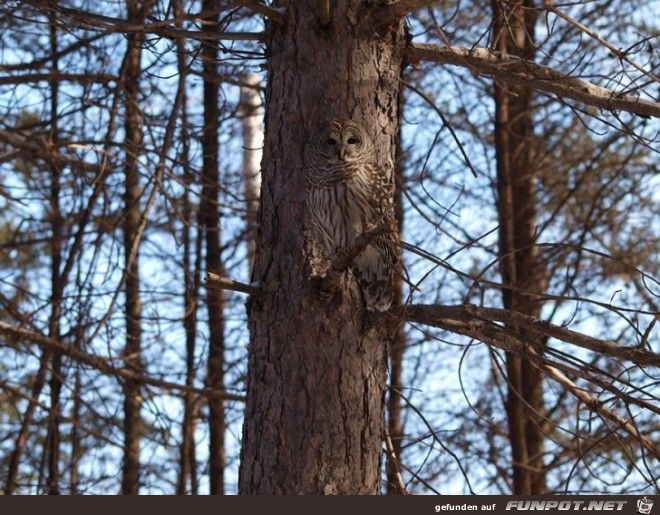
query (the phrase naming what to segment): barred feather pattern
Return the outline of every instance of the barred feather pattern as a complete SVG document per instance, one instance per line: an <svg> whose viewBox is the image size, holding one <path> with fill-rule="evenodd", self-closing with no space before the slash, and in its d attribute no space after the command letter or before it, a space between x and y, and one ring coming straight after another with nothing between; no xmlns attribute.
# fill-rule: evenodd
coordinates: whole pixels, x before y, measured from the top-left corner
<svg viewBox="0 0 660 515"><path fill-rule="evenodd" d="M359 125L349 120L334 120L321 127L312 142L312 153L309 166L306 171L308 208L328 255L347 249L359 235L382 223L389 223L393 230L369 244L353 261L352 269L358 280L365 300L366 309L370 311L384 311L390 308L393 299L392 278L396 263L398 234L394 220L392 179L376 164L374 146L366 131Z"/></svg>

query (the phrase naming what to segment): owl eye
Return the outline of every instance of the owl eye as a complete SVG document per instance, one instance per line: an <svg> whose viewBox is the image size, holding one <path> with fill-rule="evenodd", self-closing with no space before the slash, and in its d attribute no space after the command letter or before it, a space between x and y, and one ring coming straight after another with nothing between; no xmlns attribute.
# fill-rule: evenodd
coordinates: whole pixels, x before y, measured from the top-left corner
<svg viewBox="0 0 660 515"><path fill-rule="evenodd" d="M358 138L352 137L347 140L347 142L350 144L357 144L361 141Z"/></svg>
<svg viewBox="0 0 660 515"><path fill-rule="evenodd" d="M326 141L327 144L332 146L337 144L337 141L333 138L328 138Z"/></svg>

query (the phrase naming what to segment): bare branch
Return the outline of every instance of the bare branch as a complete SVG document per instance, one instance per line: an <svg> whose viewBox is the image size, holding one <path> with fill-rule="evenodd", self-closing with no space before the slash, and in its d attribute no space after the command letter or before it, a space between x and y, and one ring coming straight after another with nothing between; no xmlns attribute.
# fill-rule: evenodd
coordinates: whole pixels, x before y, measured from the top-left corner
<svg viewBox="0 0 660 515"><path fill-rule="evenodd" d="M430 305L413 305L411 306L398 306L389 311L389 315L395 315L395 318L422 323L474 338L487 344L526 358L537 368L556 381L600 415L617 423L618 427L631 435L653 456L660 458L660 452L652 442L642 435L632 422L626 420L612 410L604 406L602 402L577 386L561 372L560 368L590 380L602 387L606 386L603 382L573 369L551 361L537 353L534 348L504 329L492 323L488 316L497 313L497 317L490 317L501 322L505 318L504 314L507 310L487 308L479 308L469 305L444 306ZM589 340L597 347L604 348L618 357L625 356L628 351L633 351L629 360L653 366L660 366L660 355L654 353L618 346L612 342L606 342L588 337L584 334L574 340L585 342ZM610 385L608 389L628 402L634 402L644 407L656 408L643 401L635 399ZM555 326L560 332L567 331L575 335L580 334ZM531 317L515 313L523 319L536 320Z"/></svg>
<svg viewBox="0 0 660 515"><path fill-rule="evenodd" d="M0 321L0 333L14 337L21 346L26 342L31 342L46 350L58 355L66 356L82 364L108 375L113 375L119 378L166 389L193 393L204 397L217 396L228 400L245 401L243 396L215 390L194 388L179 384L153 378L113 364L111 360L93 356L71 346L66 345L56 340L39 333L22 328L12 326L6 322Z"/></svg>
<svg viewBox="0 0 660 515"><path fill-rule="evenodd" d="M219 288L225 290L235 291L245 293L252 295L257 295L260 293L260 289L252 285L250 285L236 281L230 279L211 272L209 272L206 277L207 284L210 286Z"/></svg>
<svg viewBox="0 0 660 515"><path fill-rule="evenodd" d="M247 32L228 32L208 30L202 31L193 31L176 28L171 26L174 20L148 23L135 23L124 19L120 19L76 9L67 8L45 2L37 2L33 0L24 0L24 2L34 6L39 10L53 12L70 19L87 28L104 30L109 32L134 33L147 33L174 39L183 38L198 40L205 40L260 41L263 37L263 33Z"/></svg>
<svg viewBox="0 0 660 515"><path fill-rule="evenodd" d="M46 81L63 81L82 84L93 83L102 83L117 82L118 77L111 74L82 74L60 73L32 73L30 74L19 74L0 77L0 85L9 84L19 84L32 83ZM5 71L3 66L0 66L0 71Z"/></svg>
<svg viewBox="0 0 660 515"><path fill-rule="evenodd" d="M330 257L332 264L333 270L337 272L341 272L347 269L358 255L375 239L392 231L391 223L385 222L359 235L347 249L337 252Z"/></svg>
<svg viewBox="0 0 660 515"><path fill-rule="evenodd" d="M575 100L606 110L621 110L647 117L660 117L660 103L642 99L601 87L579 78L569 76L561 72L514 56L506 55L483 48L472 49L428 44L412 43L407 50L408 59L413 62L429 61L466 67L480 74L484 74L505 82L518 84L542 91L556 94L564 98Z"/></svg>
<svg viewBox="0 0 660 515"><path fill-rule="evenodd" d="M602 45L606 47L611 53L620 59L628 63L647 77L656 82L660 82L660 78L656 75L644 69L632 60L622 51L613 46L613 45L600 36L594 31L561 11L560 11L547 0L544 0L543 4L546 9L569 23L585 33Z"/></svg>
<svg viewBox="0 0 660 515"><path fill-rule="evenodd" d="M614 411L608 408L598 399L590 395L583 389L579 387L565 375L560 371L553 367L549 366L538 367L545 372L550 377L559 383L576 397L600 415L613 421L621 428L637 439L643 447L649 451L654 456L660 459L660 453L653 443L649 439L642 435L636 425L630 421L623 418Z"/></svg>
<svg viewBox="0 0 660 515"><path fill-rule="evenodd" d="M429 0L400 0L393 3L388 4L373 12L376 17L377 15L378 22L381 26L385 26L391 24L404 17L416 10L429 4Z"/></svg>
<svg viewBox="0 0 660 515"><path fill-rule="evenodd" d="M284 17L282 11L266 5L260 2L253 0L232 0L232 2L248 9L256 13L260 14L269 18L278 23L283 23Z"/></svg>
<svg viewBox="0 0 660 515"><path fill-rule="evenodd" d="M420 305L398 306L389 312L402 319L451 330L452 325L460 325L463 329L465 324L484 322L501 322L511 325L537 331L539 336L548 336L598 353L634 363L640 366L660 367L660 354L643 350L638 347L621 346L613 342L597 339L550 323L524 314L504 309L478 307L470 304L449 306L433 305Z"/></svg>
<svg viewBox="0 0 660 515"><path fill-rule="evenodd" d="M388 426L383 415L383 438L385 442L388 457L394 465L395 469L395 475L397 483L396 487L400 495L409 495L400 472L399 459L396 454L390 434L388 428Z"/></svg>

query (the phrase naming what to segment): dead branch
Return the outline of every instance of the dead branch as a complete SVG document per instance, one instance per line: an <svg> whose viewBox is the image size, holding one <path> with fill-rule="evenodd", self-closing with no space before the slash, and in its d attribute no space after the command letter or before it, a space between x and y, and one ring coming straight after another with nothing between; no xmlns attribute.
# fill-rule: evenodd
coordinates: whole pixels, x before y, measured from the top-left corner
<svg viewBox="0 0 660 515"><path fill-rule="evenodd" d="M204 397L219 397L227 400L244 401L244 396L216 390L194 388L172 382L156 379L113 364L112 360L93 356L71 346L66 345L56 340L39 333L22 328L13 326L0 320L0 333L8 335L16 339L17 344L24 345L28 342L34 343L43 349L57 355L65 356L102 373L108 375L112 375L122 379L134 381L142 384L154 386L164 389L192 393Z"/></svg>
<svg viewBox="0 0 660 515"><path fill-rule="evenodd" d="M627 56L626 53L618 49L594 31L571 17L565 13L559 10L548 0L544 0L543 5L545 9L559 17L588 35L596 41L607 48L610 52L618 58L628 63L644 75L655 82L660 82L660 78L656 75L644 69Z"/></svg>
<svg viewBox="0 0 660 515"><path fill-rule="evenodd" d="M402 320L416 322L446 330L473 338L492 346L525 358L534 366L559 383L579 399L604 418L611 420L637 440L653 456L660 459L660 452L652 442L642 435L631 421L625 419L607 407L598 399L576 385L561 370L578 375L594 382L599 386L606 387L605 383L575 369L550 360L538 354L533 347L505 329L493 323L508 318L502 314L508 310L478 307L469 305L446 306L426 305L396 306L388 314ZM618 357L625 356L630 360L653 366L660 366L660 354L634 349L632 354L627 354L627 348L583 335L576 339L577 333L571 331L570 339L583 343L590 340L592 345L584 348L599 348ZM609 385L608 389L627 402L633 402L648 408L654 407L636 399ZM514 317L509 317L515 325L527 320L533 323L537 319L516 313ZM559 334L569 330L555 326ZM571 343L569 337L560 338Z"/></svg>
<svg viewBox="0 0 660 515"><path fill-rule="evenodd" d="M429 44L411 43L407 51L407 57L411 62L428 61L465 67L479 74L489 75L498 80L525 86L542 91L556 94L564 98L579 101L605 110L621 110L647 117L660 117L660 103L639 98L598 86L587 81L535 63L527 60L478 47L470 49Z"/></svg>
<svg viewBox="0 0 660 515"><path fill-rule="evenodd" d="M605 355L628 361L640 366L660 367L660 354L643 350L637 346L623 346L616 343L595 338L550 323L524 314L504 309L480 307L468 304L447 306L435 305L418 305L398 306L390 311L395 317L408 321L421 323L436 327L449 328L453 325L477 324L481 322L499 322L532 330L538 331L539 337L547 336Z"/></svg>
<svg viewBox="0 0 660 515"><path fill-rule="evenodd" d="M397 2L391 3L379 8L373 14L378 18L378 23L382 26L386 26L396 22L411 13L431 3L429 0L398 0Z"/></svg>
<svg viewBox="0 0 660 515"><path fill-rule="evenodd" d="M176 20L170 20L148 23L136 23L123 19L111 17L77 9L67 8L53 3L30 0L23 1L42 11L54 12L76 22L81 26L90 29L104 30L109 32L134 33L146 33L174 39L182 38L198 40L207 40L216 41L220 40L241 41L261 41L263 33L247 32L228 32L208 30L200 31L194 31L176 28L170 25Z"/></svg>
<svg viewBox="0 0 660 515"><path fill-rule="evenodd" d="M385 222L374 227L358 236L347 249L337 252L330 257L333 270L337 272L341 272L347 269L358 255L372 242L380 236L382 236L392 231L391 226L389 222Z"/></svg>
<svg viewBox="0 0 660 515"><path fill-rule="evenodd" d="M252 0L232 0L232 2L248 9L254 12L262 15L269 18L278 23L282 23L284 18L282 11L272 7L266 5L258 1Z"/></svg>
<svg viewBox="0 0 660 515"><path fill-rule="evenodd" d="M53 73L33 73L29 74L19 74L0 77L0 85L11 84L19 84L34 83L48 81L52 81L69 82L82 84L95 83L105 84L118 81L118 77L110 74L101 74L103 73L91 74ZM0 71L5 71L4 67L0 65Z"/></svg>
<svg viewBox="0 0 660 515"><path fill-rule="evenodd" d="M257 295L260 293L260 289L254 286L232 280L226 277L216 274L212 272L208 272L206 279L208 285L214 287L220 288L221 289L245 293L251 295Z"/></svg>

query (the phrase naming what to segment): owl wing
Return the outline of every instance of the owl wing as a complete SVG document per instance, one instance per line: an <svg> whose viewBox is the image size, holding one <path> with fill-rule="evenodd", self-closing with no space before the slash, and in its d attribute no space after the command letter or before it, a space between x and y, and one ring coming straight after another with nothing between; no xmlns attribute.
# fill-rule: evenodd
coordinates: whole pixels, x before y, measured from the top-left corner
<svg viewBox="0 0 660 515"><path fill-rule="evenodd" d="M393 176L388 169L383 169L375 165L368 165L370 207L366 222L369 226L377 226L388 223L390 230L370 243L360 255L354 260L354 270L361 286L365 299L367 309L371 311L386 311L391 305L393 298L393 274L398 262L398 229L394 212L394 185Z"/></svg>

